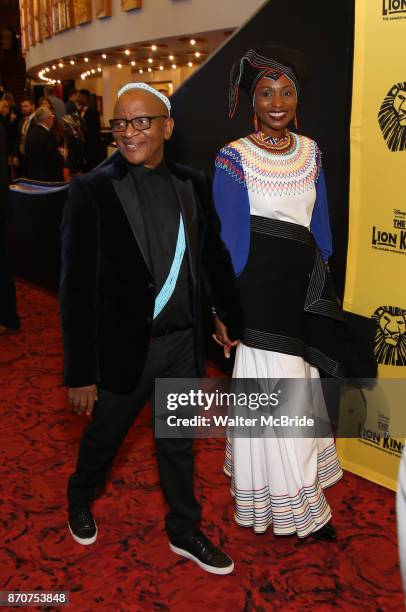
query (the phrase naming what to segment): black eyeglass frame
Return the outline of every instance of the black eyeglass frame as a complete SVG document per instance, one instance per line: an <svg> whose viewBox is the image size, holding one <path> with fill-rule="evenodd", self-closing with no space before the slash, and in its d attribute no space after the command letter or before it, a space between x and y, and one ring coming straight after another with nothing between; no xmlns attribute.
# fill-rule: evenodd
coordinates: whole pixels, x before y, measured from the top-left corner
<svg viewBox="0 0 406 612"><path fill-rule="evenodd" d="M155 116L143 116L135 117L130 119L120 118L110 119L109 122L111 130L117 132L124 132L128 129L128 124L131 124L133 129L137 131L144 131L150 129L152 120L159 118L163 118L167 119L170 118L166 115L157 115ZM133 122L141 119L148 119L148 125L145 127L136 127ZM126 125L124 129L117 130L113 126L114 121L125 121Z"/></svg>

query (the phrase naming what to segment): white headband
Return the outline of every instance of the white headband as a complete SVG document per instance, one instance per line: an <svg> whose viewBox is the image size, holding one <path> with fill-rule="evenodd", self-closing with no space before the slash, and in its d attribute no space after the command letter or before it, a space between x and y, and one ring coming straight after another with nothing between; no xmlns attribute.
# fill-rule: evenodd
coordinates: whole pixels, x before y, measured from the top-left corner
<svg viewBox="0 0 406 612"><path fill-rule="evenodd" d="M169 115L171 111L171 104L167 96L166 96L154 88L147 84L142 82L133 82L127 84L120 88L117 94L117 99L123 94L128 91L134 89L141 89L145 90L159 98L165 105L168 111Z"/></svg>

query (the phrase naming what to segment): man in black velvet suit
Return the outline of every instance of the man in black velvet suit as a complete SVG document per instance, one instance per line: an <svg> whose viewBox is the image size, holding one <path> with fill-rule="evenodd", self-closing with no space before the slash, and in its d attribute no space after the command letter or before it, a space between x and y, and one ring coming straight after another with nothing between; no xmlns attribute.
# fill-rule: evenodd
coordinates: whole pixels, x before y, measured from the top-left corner
<svg viewBox="0 0 406 612"><path fill-rule="evenodd" d="M217 312L216 335L227 353L239 337L241 326L240 310L230 258L220 238L218 220L212 208L209 188L203 174L186 167L167 165L164 160L164 141L170 138L174 125L170 115L170 103L166 96L141 83L126 85L120 92L111 126L120 152L93 171L74 180L65 207L62 225L62 268L60 293L65 355L65 381L69 389L69 398L74 410L94 417L83 431L76 470L69 480L69 528L74 539L81 544L92 544L97 536L97 528L89 506L104 484L118 449L141 408L152 395L155 377L195 377L204 375L201 299L204 285ZM201 509L194 495L192 439L156 439L160 483L170 508L165 521L171 549L176 553L193 560L206 571L225 575L233 570L233 561L209 541L199 528Z"/></svg>

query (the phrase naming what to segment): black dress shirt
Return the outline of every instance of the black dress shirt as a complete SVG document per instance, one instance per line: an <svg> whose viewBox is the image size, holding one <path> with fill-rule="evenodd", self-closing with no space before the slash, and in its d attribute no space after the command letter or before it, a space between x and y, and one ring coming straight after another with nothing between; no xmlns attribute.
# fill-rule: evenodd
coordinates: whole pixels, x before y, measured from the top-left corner
<svg viewBox="0 0 406 612"><path fill-rule="evenodd" d="M178 198L172 181L169 169L163 160L157 168L149 169L143 166L130 165L131 172L135 183L141 206L149 248L149 259L155 282L156 296L158 295L168 276L175 254L181 213ZM153 322L151 332L152 336L159 336L163 334L192 327L191 298L191 290L188 260L186 247L174 292L168 302Z"/></svg>

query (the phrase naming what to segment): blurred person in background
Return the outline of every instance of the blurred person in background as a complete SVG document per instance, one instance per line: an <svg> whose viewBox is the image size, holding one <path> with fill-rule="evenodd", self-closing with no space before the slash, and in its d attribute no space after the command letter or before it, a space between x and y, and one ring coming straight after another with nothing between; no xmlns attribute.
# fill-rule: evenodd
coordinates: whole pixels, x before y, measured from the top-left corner
<svg viewBox="0 0 406 612"><path fill-rule="evenodd" d="M76 88L69 91L69 97L66 106L66 114L64 117L64 124L66 132L67 160L66 164L72 176L83 172L84 162L83 144L84 146L82 124L80 115L80 111L78 102L79 98L79 92Z"/></svg>
<svg viewBox="0 0 406 612"><path fill-rule="evenodd" d="M26 145L27 177L34 180L50 182L63 181L63 157L59 151L57 143L51 132L55 117L51 110L44 106L40 106L35 113L35 123L27 136Z"/></svg>
<svg viewBox="0 0 406 612"><path fill-rule="evenodd" d="M17 133L13 155L13 165L17 170L18 177L25 176L27 171L26 163L25 142L28 134L34 124L35 105L33 99L29 97L25 97L21 102L22 117L19 122L17 128Z"/></svg>
<svg viewBox="0 0 406 612"><path fill-rule="evenodd" d="M403 587L405 595L405 608L406 606L406 452L404 447L401 460L399 472L396 503L397 503L397 524L399 548L400 567L403 583Z"/></svg>
<svg viewBox="0 0 406 612"><path fill-rule="evenodd" d="M2 121L0 121L0 334L10 331L14 331L19 328L20 323L16 307L16 295L14 279L7 251L6 240L6 226L8 207L8 191L9 179L8 174L6 134L3 125Z"/></svg>
<svg viewBox="0 0 406 612"><path fill-rule="evenodd" d="M92 104L90 91L82 88L79 92L79 102L81 109L81 114L84 136L84 153L85 163L84 170L87 172L96 167L104 158L103 149L100 131L101 127L99 114L96 108Z"/></svg>
<svg viewBox="0 0 406 612"><path fill-rule="evenodd" d="M45 97L40 97L38 107L45 107L49 109L54 114L55 118L50 132L56 140L58 147L64 147L65 142L64 125L60 122L56 116L55 110L49 98Z"/></svg>
<svg viewBox="0 0 406 612"><path fill-rule="evenodd" d="M52 85L46 85L44 88L44 96L51 102L54 113L59 122L63 122L62 121L66 110L65 105L62 99L55 95L55 87Z"/></svg>

